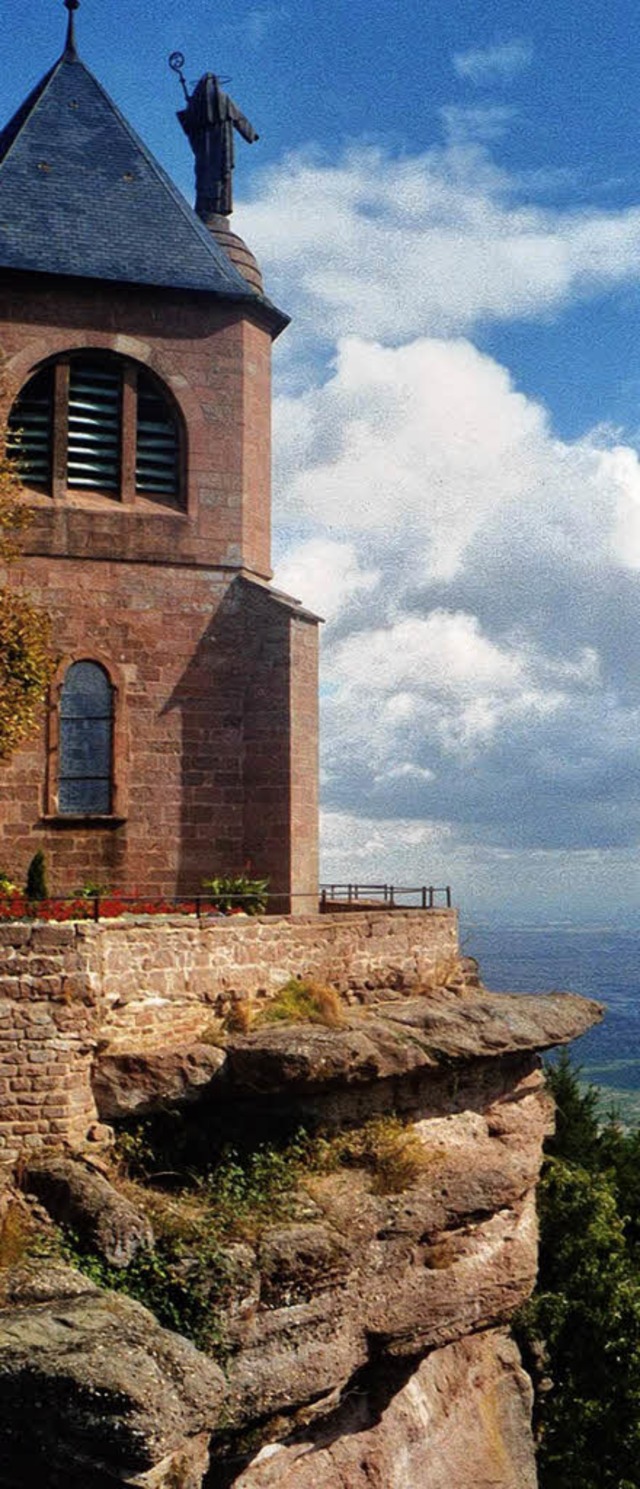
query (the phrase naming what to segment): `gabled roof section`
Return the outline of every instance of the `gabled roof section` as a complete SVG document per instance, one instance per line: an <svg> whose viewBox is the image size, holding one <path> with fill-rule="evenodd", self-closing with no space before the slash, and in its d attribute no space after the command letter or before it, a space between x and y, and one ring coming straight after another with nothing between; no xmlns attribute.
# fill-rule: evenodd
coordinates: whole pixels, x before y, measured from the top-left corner
<svg viewBox="0 0 640 1489"><path fill-rule="evenodd" d="M280 331L288 319L247 283L76 53L68 49L33 91L0 135L0 268L206 292L264 307Z"/></svg>

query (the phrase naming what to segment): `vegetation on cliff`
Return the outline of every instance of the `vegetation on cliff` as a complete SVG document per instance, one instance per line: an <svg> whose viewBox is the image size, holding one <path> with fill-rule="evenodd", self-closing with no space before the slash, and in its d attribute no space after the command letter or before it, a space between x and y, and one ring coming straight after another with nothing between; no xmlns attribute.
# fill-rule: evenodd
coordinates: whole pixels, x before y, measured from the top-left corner
<svg viewBox="0 0 640 1489"><path fill-rule="evenodd" d="M539 1397L538 1420L540 1489L640 1489L640 1131L625 1132L612 1114L603 1119L596 1088L580 1089L578 1070L565 1052L547 1074L557 1105L557 1132L547 1145L548 1156L538 1193L541 1235L539 1280L536 1293L521 1314L517 1331L528 1364L543 1380L544 1394Z"/></svg>
<svg viewBox="0 0 640 1489"><path fill-rule="evenodd" d="M122 1293L147 1307L164 1327L179 1332L209 1354L222 1359L227 1351L221 1314L246 1279L249 1252L274 1225L305 1221L318 1210L312 1197L314 1180L346 1170L360 1170L371 1195L398 1194L430 1167L430 1158L412 1127L393 1115L372 1118L356 1128L332 1134L309 1134L301 1128L280 1141L263 1142L256 1147L225 1145L216 1157L212 1157L210 1136L198 1147L197 1124L186 1114L167 1111L160 1120L142 1121L121 1132L110 1176L113 1197L150 1223L150 1244L139 1246L125 1262L113 1260L91 1235L64 1220L46 1230L28 1221L19 1207L0 1231L0 1269L24 1261L61 1261L78 1269L100 1287ZM32 1169L27 1182L37 1195L42 1192ZM278 1278L272 1278L268 1287L272 1299L278 1295ZM51 1177L51 1164L42 1171Z"/></svg>

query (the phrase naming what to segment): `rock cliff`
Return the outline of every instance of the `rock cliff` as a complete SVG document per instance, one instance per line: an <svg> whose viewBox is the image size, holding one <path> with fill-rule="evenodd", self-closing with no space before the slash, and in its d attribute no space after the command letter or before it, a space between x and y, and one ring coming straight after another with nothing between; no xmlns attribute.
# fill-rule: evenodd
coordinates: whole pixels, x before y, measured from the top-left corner
<svg viewBox="0 0 640 1489"><path fill-rule="evenodd" d="M150 1489L276 1489L534 1489L536 1478L530 1423L531 1388L508 1332L509 1319L534 1285L536 1266L535 1186L552 1113L541 1074L539 1052L580 1035L603 1014L599 1006L568 994L523 997L487 993L470 971L466 981L419 996L381 989L346 1008L338 1028L307 1024L267 1025L223 1038L219 1049L206 1042L102 1048L96 1062L93 1087L103 1123L180 1104L215 1148L231 1133L260 1145L296 1120L338 1154L343 1134L351 1134L348 1162L310 1163L299 1175L290 1209L225 1244L225 1291L217 1303L218 1342L212 1359L157 1323L137 1302L101 1289L67 1266L19 1261L5 1265L0 1320L0 1430L5 1449L0 1485L143 1485ZM108 1165L98 1180L79 1154L37 1165L22 1185L59 1220L68 1214L123 1271L154 1244L148 1218L136 1216L126 1195L108 1199ZM355 1139L373 1133L372 1152Z"/></svg>

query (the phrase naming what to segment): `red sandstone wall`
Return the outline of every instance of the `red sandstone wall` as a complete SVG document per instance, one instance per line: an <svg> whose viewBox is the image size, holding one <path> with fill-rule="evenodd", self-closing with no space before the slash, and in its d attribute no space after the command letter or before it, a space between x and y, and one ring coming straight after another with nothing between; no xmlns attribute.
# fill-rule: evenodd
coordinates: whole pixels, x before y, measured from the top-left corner
<svg viewBox="0 0 640 1489"><path fill-rule="evenodd" d="M291 796L290 814L292 823L291 846L291 869L292 909L312 911L317 908L313 901L319 874L319 767L318 754L319 720L318 635L316 624L293 615L291 622L290 639L291 652L290 693L291 722L290 731L291 766L290 770Z"/></svg>
<svg viewBox="0 0 640 1489"><path fill-rule="evenodd" d="M52 892L65 893L89 879L130 892L171 893L197 889L203 876L243 862L242 781L242 675L238 663L241 618L226 576L215 572L191 571L187 587L179 567L92 563L75 559L55 563L36 557L29 562L26 576L30 591L50 611L57 652L64 659L88 655L102 659L119 673L117 708L121 713L120 746L114 765L118 791L115 817L101 825L47 813L45 769L47 727L0 769L0 863L19 880L37 845L46 849Z"/></svg>
<svg viewBox="0 0 640 1489"><path fill-rule="evenodd" d="M0 868L21 881L35 848L46 849L53 892L69 892L89 879L126 892L177 893L196 891L207 874L241 870L248 858L283 896L281 909L315 907L317 890L316 736L315 695L315 646L310 618L260 592L258 604L249 585L233 581L241 568L269 573L270 475L270 333L241 309L221 306L207 297L14 275L0 288L0 348L5 354L9 400L44 357L90 344L138 359L166 381L182 410L188 437L189 511L178 515L142 497L131 508L105 497L74 494L63 500L28 494L35 518L27 539L28 556L12 573L50 613L60 680L70 660L90 656L105 663L117 685L118 719L113 820L100 824L56 817L56 688L39 734L0 769Z"/></svg>
<svg viewBox="0 0 640 1489"><path fill-rule="evenodd" d="M234 994L272 994L292 976L303 975L330 982L343 991L359 986L380 987L396 981L405 986L433 983L448 972L459 953L457 911L388 911L381 910L333 916L265 917L217 922L168 923L164 926L107 924L79 928L80 938L98 972L93 981L101 983L101 1036L131 1047L137 1039L199 1032L212 1015L224 1015Z"/></svg>
<svg viewBox="0 0 640 1489"><path fill-rule="evenodd" d="M269 573L271 546L271 348L269 339L262 328L245 319L242 323L242 408L243 494L242 517L243 523L241 543L245 569L261 574Z"/></svg>
<svg viewBox="0 0 640 1489"><path fill-rule="evenodd" d="M215 571L191 570L187 580L179 567L57 561L33 557L22 567L31 593L51 614L62 676L70 659L88 655L106 661L118 685L115 816L101 824L55 815L55 685L48 722L0 770L0 867L21 882L35 848L46 850L51 892L68 893L89 879L126 892L194 893L209 874L240 870L250 859L256 874L268 876L272 890L283 895L280 910L317 908L316 695L316 626L263 590Z"/></svg>

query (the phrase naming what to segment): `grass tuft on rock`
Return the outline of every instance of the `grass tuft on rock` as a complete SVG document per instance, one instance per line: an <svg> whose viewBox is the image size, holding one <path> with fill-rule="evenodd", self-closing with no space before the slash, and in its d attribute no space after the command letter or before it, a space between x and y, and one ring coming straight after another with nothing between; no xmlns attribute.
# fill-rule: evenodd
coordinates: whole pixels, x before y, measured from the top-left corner
<svg viewBox="0 0 640 1489"><path fill-rule="evenodd" d="M311 980L292 977L278 990L273 1000L266 1005L259 1017L260 1024L289 1023L312 1023L335 1029L343 1027L345 1020L344 1009L338 993L333 987Z"/></svg>
<svg viewBox="0 0 640 1489"><path fill-rule="evenodd" d="M425 1171L433 1165L434 1157L426 1148L415 1129L393 1114L372 1119L359 1128L344 1131L327 1139L316 1139L316 1168L327 1172L343 1167L362 1168L369 1175L372 1193L381 1195L400 1192L411 1187Z"/></svg>

